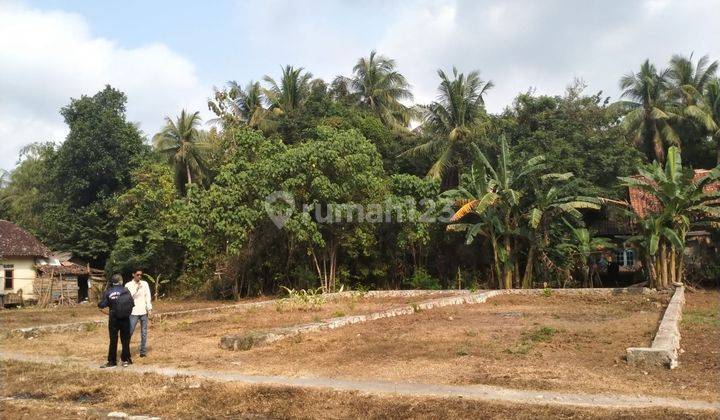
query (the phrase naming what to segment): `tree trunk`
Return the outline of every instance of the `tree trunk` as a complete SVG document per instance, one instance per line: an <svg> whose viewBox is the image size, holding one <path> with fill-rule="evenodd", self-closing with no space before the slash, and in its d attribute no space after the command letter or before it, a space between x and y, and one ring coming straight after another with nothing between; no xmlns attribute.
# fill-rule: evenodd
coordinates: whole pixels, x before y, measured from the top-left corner
<svg viewBox="0 0 720 420"><path fill-rule="evenodd" d="M676 283L677 274L676 253L675 248L671 246L670 251L670 264L669 269L670 275L669 284L673 284Z"/></svg>
<svg viewBox="0 0 720 420"><path fill-rule="evenodd" d="M501 269L499 258L498 249L498 244L496 236L493 234L491 234L491 241L493 253L494 267L494 277L497 283L497 289L503 289Z"/></svg>
<svg viewBox="0 0 720 420"><path fill-rule="evenodd" d="M193 183L192 182L191 172L190 171L189 164L184 165L186 166L187 182L189 184Z"/></svg>
<svg viewBox="0 0 720 420"><path fill-rule="evenodd" d="M529 249L526 264L524 275L522 283L522 288L527 289L532 288L533 276L533 266L535 255L535 246L531 245Z"/></svg>
<svg viewBox="0 0 720 420"><path fill-rule="evenodd" d="M506 235L504 238L504 247L506 254L507 261L503 264L504 268L504 289L512 289L513 271L513 265L511 259L511 245L510 238Z"/></svg>
<svg viewBox="0 0 720 420"><path fill-rule="evenodd" d="M668 286L668 274L667 247L663 241L660 246L660 278L661 276L660 287L662 289L666 289Z"/></svg>

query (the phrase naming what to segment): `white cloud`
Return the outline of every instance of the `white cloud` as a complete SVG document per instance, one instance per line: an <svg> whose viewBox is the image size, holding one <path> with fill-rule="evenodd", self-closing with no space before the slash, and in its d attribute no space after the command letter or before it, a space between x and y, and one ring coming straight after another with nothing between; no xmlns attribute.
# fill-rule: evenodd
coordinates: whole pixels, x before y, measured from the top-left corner
<svg viewBox="0 0 720 420"><path fill-rule="evenodd" d="M381 36L376 49L396 59L401 70L415 87L416 100L423 102L435 99L438 78L435 71L439 68L449 70L454 64L463 72L480 69L482 79L495 81L495 88L489 92L486 102L490 111L498 112L511 103L516 95L531 88L542 94L561 94L575 77L584 79L591 91L601 90L617 99L619 78L626 73L637 69L646 58L663 68L674 53L702 55L708 54L714 59L720 59L720 26L715 22L720 14L720 2L652 0L644 3L621 1L588 2L544 1L419 1L399 10L394 22Z"/></svg>
<svg viewBox="0 0 720 420"><path fill-rule="evenodd" d="M10 169L15 163L18 151L22 146L35 141L62 141L68 131L59 113L60 108L68 104L71 98L94 94L108 84L126 93L128 97L127 112L129 121L137 122L147 135L151 135L162 125L164 116L178 114L180 109L204 110L209 89L200 85L192 63L162 44L154 43L132 48L126 48L109 40L93 36L85 19L80 15L56 11L42 11L29 8L20 3L1 3L0 8L0 168Z"/></svg>

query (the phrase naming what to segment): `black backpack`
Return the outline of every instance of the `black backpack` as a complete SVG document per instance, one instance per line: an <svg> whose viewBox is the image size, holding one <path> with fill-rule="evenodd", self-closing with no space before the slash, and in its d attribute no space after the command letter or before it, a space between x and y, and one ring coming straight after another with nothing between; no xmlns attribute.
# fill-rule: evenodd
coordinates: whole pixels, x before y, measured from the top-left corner
<svg viewBox="0 0 720 420"><path fill-rule="evenodd" d="M127 289L124 289L122 293L113 300L112 301L112 313L113 317L117 319L122 318L126 318L130 316L132 311L134 307L134 300L130 293Z"/></svg>

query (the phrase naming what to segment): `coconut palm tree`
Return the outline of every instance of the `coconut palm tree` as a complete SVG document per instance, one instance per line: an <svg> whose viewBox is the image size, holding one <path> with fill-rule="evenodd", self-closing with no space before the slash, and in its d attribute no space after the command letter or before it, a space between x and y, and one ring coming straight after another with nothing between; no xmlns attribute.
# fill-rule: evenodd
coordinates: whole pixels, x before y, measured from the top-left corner
<svg viewBox="0 0 720 420"><path fill-rule="evenodd" d="M395 61L384 56L378 54L373 50L368 57L361 57L353 68L353 76L349 81L349 89L355 97L359 106L369 110L375 114L388 126L395 128L405 129L408 125L413 114L411 108L404 105L400 101L413 99L409 84L404 76L395 69L396 65ZM342 87L340 80L336 79L338 89Z"/></svg>
<svg viewBox="0 0 720 420"><path fill-rule="evenodd" d="M647 60L641 65L640 72L624 75L620 82L622 97L630 99L620 103L629 109L622 122L623 127L634 136L636 142L644 147L649 159L654 159L661 163L665 161L665 144L679 145L680 140L672 125L678 118L677 111L673 104L668 79L669 70L664 69L658 72L654 65Z"/></svg>
<svg viewBox="0 0 720 420"><path fill-rule="evenodd" d="M268 76L263 77L269 86L264 91L265 96L270 104L270 110L277 114L286 114L294 111L300 108L305 104L310 92L310 82L312 78L312 74L305 71L302 67L298 68L288 65L282 69L282 74L279 82Z"/></svg>
<svg viewBox="0 0 720 420"><path fill-rule="evenodd" d="M238 122L249 126L256 129L261 127L265 112L263 105L264 98L262 89L259 82L250 82L243 88L237 81L229 81L227 90L219 90L215 89L215 99L208 102L208 108L218 116L218 120L223 120L230 123Z"/></svg>
<svg viewBox="0 0 720 420"><path fill-rule="evenodd" d="M433 178L441 178L450 171L457 169L458 162L456 158L461 146L471 138L472 127L484 113L484 95L495 85L490 81L485 82L481 79L478 71L472 71L466 76L454 67L450 78L443 70L437 70L440 80L438 100L428 105L420 107L423 117L422 130L430 136L429 141L409 151L411 153L433 153L438 157L426 175Z"/></svg>
<svg viewBox="0 0 720 420"><path fill-rule="evenodd" d="M693 64L692 55L688 58L680 55L674 55L671 60L668 74L672 89L680 101L685 106L690 106L700 102L707 86L713 79L718 68L718 61L709 62L709 56L705 55L698 60L696 64Z"/></svg>
<svg viewBox="0 0 720 420"><path fill-rule="evenodd" d="M177 187L181 194L185 194L187 184L200 182L207 173L207 168L202 156L202 150L206 148L206 144L201 139L201 133L197 128L201 121L199 112L188 113L184 109L174 122L170 117L166 117L166 126L152 138L157 151L167 156L175 171L175 179Z"/></svg>
<svg viewBox="0 0 720 420"><path fill-rule="evenodd" d="M720 80L716 77L710 80L704 87L703 94L699 102L686 107L685 112L686 116L699 124L706 131L716 144L716 162L720 165Z"/></svg>

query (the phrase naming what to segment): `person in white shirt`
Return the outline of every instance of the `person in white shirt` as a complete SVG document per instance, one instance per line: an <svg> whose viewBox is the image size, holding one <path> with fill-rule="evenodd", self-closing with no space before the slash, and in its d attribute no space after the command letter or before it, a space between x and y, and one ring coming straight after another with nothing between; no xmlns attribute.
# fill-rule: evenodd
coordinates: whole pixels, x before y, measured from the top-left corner
<svg viewBox="0 0 720 420"><path fill-rule="evenodd" d="M147 338L148 318L152 313L151 293L148 283L142 279L143 271L138 269L134 271L132 280L125 285L134 299L134 307L130 316L130 335L132 335L139 320L141 326L141 340L139 352L139 357L146 357L147 353Z"/></svg>

